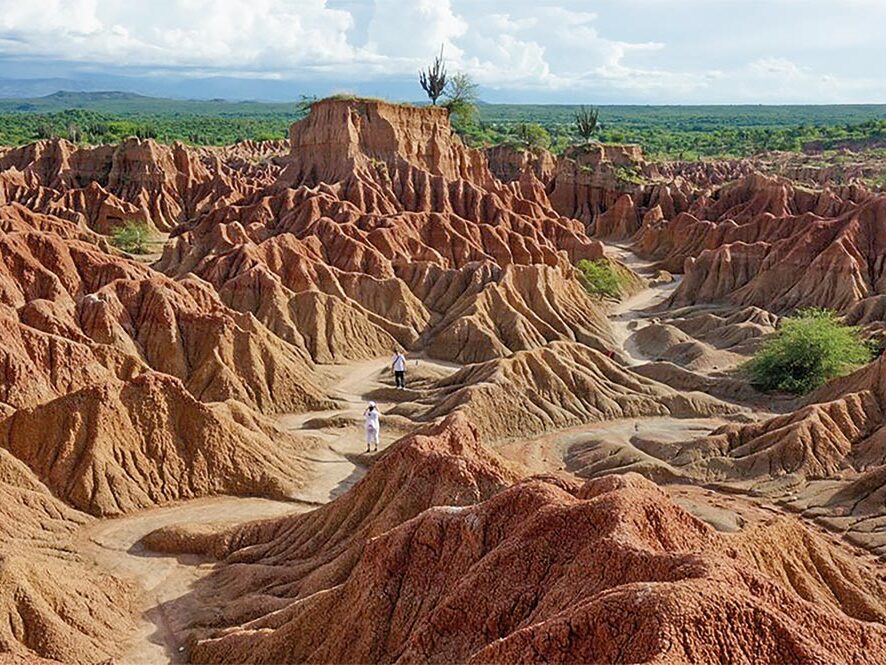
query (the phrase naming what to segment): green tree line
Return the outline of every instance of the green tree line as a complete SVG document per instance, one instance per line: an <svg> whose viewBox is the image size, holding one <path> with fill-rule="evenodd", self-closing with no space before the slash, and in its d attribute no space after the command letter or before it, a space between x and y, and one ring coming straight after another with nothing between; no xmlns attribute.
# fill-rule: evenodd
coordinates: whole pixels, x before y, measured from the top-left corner
<svg viewBox="0 0 886 665"><path fill-rule="evenodd" d="M808 143L826 149L848 141L886 141L886 117L869 117L877 109L845 110L844 116L855 122L837 122L838 114L833 110L826 113L817 107L778 107L754 114L745 107L713 107L697 110L663 107L601 107L594 133L595 140L611 143L638 143L652 158L683 159L742 157L773 150L798 151ZM42 138L61 137L80 143L114 143L132 135L168 143L179 141L197 145L224 145L247 139L264 140L285 138L290 124L304 115L304 107L279 105L245 104L235 113L212 115L213 103L206 102L196 111L188 111L186 106L171 104L169 112L111 112L77 109L48 112L0 110L0 145L22 145ZM557 152L584 140L577 131L575 116L577 107L497 105L478 104L476 113L454 112L455 127L472 146L487 146L505 143L532 148L545 147Z"/></svg>

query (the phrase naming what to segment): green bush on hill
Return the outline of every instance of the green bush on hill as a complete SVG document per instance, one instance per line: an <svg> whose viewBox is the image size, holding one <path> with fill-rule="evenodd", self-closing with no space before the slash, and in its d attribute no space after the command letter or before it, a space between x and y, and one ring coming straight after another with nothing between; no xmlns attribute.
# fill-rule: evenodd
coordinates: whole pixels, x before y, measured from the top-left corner
<svg viewBox="0 0 886 665"><path fill-rule="evenodd" d="M775 336L765 343L755 356L746 366L754 385L765 390L777 390L800 395L819 387L831 379L848 373L870 360L872 355L868 346L860 339L858 331L855 327L843 325L832 311L823 309L805 309L783 320Z"/></svg>
<svg viewBox="0 0 886 665"><path fill-rule="evenodd" d="M150 251L147 246L150 239L150 230L146 223L132 221L114 229L111 235L111 244L122 251L132 254L148 254Z"/></svg>
<svg viewBox="0 0 886 665"><path fill-rule="evenodd" d="M620 298L628 285L628 281L611 262L604 259L592 260L583 259L576 264L583 284L588 292L596 297L607 298Z"/></svg>
<svg viewBox="0 0 886 665"><path fill-rule="evenodd" d="M616 165L614 168L615 174L618 180L632 184L639 185L644 185L647 181L639 167L633 164L631 165Z"/></svg>

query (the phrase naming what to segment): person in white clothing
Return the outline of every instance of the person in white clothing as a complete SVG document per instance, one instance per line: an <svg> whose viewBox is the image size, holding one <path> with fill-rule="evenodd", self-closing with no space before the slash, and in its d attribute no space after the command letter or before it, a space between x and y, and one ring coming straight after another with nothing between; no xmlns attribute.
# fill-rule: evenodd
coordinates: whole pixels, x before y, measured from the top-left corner
<svg viewBox="0 0 886 665"><path fill-rule="evenodd" d="M405 381L406 365L406 358L402 352L399 351L393 356L392 367L394 374L396 387L399 389L405 389L406 385Z"/></svg>
<svg viewBox="0 0 886 665"><path fill-rule="evenodd" d="M370 452L370 446L374 446L376 452L378 449L380 434L380 415L377 407L374 401L369 403L367 408L364 413L364 418L367 448L365 452Z"/></svg>

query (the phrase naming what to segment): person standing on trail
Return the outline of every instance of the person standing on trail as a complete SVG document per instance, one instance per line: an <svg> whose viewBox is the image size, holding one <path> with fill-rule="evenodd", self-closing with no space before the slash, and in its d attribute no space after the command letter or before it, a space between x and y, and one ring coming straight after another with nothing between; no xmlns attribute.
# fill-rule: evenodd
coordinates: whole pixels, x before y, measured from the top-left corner
<svg viewBox="0 0 886 665"><path fill-rule="evenodd" d="M374 452L378 450L380 434L380 415L375 402L371 401L364 413L364 418L367 448L366 453L370 452L370 447L374 445Z"/></svg>
<svg viewBox="0 0 886 665"><path fill-rule="evenodd" d="M395 379L395 384L398 389L405 389L406 385L405 377L406 369L406 359L404 355L400 350L393 356L392 367Z"/></svg>

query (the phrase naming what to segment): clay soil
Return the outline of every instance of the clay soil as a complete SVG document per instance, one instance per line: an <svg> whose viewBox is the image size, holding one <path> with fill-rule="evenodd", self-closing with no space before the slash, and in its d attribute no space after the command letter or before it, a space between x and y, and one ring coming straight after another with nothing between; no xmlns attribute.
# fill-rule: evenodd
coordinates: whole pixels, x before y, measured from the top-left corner
<svg viewBox="0 0 886 665"><path fill-rule="evenodd" d="M213 609L191 590L208 574L217 574L228 564L197 554L168 555L151 551L140 541L149 534L165 528L184 527L214 533L254 521L307 512L344 494L353 487L392 442L419 424L394 414L386 421L379 453L365 454L360 423L367 400L376 399L383 414L423 397L421 387L399 392L390 388L389 357L325 367L335 379L329 393L337 402L337 408L277 416L282 429L314 436L323 442L308 455L308 481L286 501L224 496L198 499L96 522L84 527L77 538L84 554L102 569L140 581L138 628L126 647L120 663L186 662L185 645L194 617ZM612 420L554 431L530 439L516 438L496 442L494 449L526 474L551 474L565 478L596 478L615 472L638 471L658 481L676 504L722 533L735 533L793 512L750 488L737 489L680 478L667 463L668 449L675 444L702 437L733 420L725 418L683 418L650 416ZM619 351L633 366L654 360L630 343L635 327L668 317L660 308L679 283L678 279L644 287L609 310ZM410 376L420 384L454 374L461 366L420 357L410 361ZM651 275L651 266L623 247L610 245L606 251L641 275ZM839 533L813 524L815 530L855 557L877 567L876 557L835 537ZM773 414L745 406L748 421Z"/></svg>

